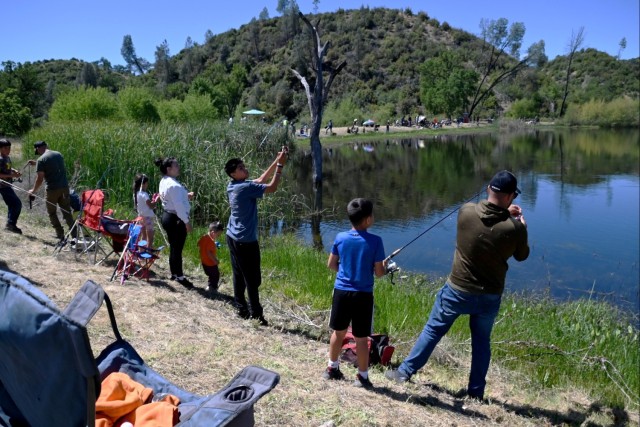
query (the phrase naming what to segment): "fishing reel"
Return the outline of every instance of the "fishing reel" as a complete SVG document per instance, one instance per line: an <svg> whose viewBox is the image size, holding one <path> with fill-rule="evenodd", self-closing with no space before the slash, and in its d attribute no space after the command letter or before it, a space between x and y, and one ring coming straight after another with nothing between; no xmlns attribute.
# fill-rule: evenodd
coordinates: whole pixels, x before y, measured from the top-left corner
<svg viewBox="0 0 640 427"><path fill-rule="evenodd" d="M400 269L395 261L391 260L388 261L386 268L386 274L388 274L389 275L391 284L394 285L394 279L393 274L401 270Z"/></svg>
<svg viewBox="0 0 640 427"><path fill-rule="evenodd" d="M392 260L390 260L387 265L386 269L386 273L388 274L392 274L398 271L400 271L400 268L398 267L396 262Z"/></svg>

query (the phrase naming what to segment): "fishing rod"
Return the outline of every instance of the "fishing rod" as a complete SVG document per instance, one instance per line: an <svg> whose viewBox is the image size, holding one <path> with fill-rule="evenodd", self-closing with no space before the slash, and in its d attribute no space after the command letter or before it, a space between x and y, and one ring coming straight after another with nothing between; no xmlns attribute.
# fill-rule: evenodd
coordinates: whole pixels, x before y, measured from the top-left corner
<svg viewBox="0 0 640 427"><path fill-rule="evenodd" d="M480 195L484 189L484 188L470 197L464 201L457 207L451 211L417 236L403 246L397 249L390 254L384 261L388 261L387 270L389 273L393 274L394 272L400 270L395 262L391 261L393 257L397 255L408 246L417 240L422 236L442 222L450 216L456 212L466 203L472 200Z"/></svg>
<svg viewBox="0 0 640 427"><path fill-rule="evenodd" d="M262 146L266 141L269 135L272 131L278 124L282 123L282 120L278 120L273 123L273 124L269 129L267 133L264 137L261 142L256 148L249 150L246 154L245 152L244 157L248 156L250 154L255 150L253 149L260 149Z"/></svg>
<svg viewBox="0 0 640 427"><path fill-rule="evenodd" d="M3 181L3 184L9 185L11 187L16 190L18 190L24 193L27 193L29 198L30 208L33 200L38 199L43 200L44 202L53 206L59 207L61 211L68 213L73 213L71 212L66 210L54 203L50 202L45 198L32 193L29 193L29 190L27 190L6 181Z"/></svg>

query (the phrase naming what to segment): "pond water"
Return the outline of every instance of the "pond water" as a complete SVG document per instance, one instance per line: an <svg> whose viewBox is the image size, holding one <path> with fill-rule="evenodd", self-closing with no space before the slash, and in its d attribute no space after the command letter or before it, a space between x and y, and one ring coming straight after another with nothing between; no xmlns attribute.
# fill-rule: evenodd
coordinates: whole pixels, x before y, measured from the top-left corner
<svg viewBox="0 0 640 427"><path fill-rule="evenodd" d="M443 136L419 139L366 142L324 150L323 160L325 177L321 191L315 194L311 184L311 159L308 146L300 145L293 166L295 189L311 205L322 205L323 216L299 223L297 232L302 239L328 252L337 232L350 228L345 212L348 201L358 196L374 200L375 225L370 230L383 238L387 254L407 244L429 228L434 227L402 250L394 259L403 270L423 273L431 277L445 277L450 270L455 243L457 209L467 200L475 201L485 197L485 188L492 175L498 170L509 169L517 175L522 193L516 201L523 209L528 225L531 253L529 259L521 263L510 260L506 288L510 291L549 295L558 299L593 298L605 299L636 314L640 311L639 268L640 179L639 131L635 130L534 130L520 132L456 136Z"/></svg>

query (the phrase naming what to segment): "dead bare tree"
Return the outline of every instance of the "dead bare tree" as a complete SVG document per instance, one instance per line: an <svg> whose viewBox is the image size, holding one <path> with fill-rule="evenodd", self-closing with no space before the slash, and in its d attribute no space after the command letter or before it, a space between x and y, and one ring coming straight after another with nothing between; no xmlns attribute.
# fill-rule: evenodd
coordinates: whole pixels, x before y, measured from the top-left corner
<svg viewBox="0 0 640 427"><path fill-rule="evenodd" d="M569 85L571 73L571 67L574 56L577 51L584 42L584 27L581 27L576 34L573 30L568 46L569 53L568 56L568 62L566 74L566 79L564 89L563 98L559 114L562 118L566 111L566 102L569 92Z"/></svg>
<svg viewBox="0 0 640 427"><path fill-rule="evenodd" d="M319 34L317 28L319 20L315 26L299 11L299 16L310 30L312 34L313 43L312 60L311 68L315 74L315 82L312 88L306 78L301 73L294 69L291 70L300 81L305 90L308 102L311 118L310 143L311 147L313 172L312 176L315 187L318 188L322 180L322 148L320 140L320 132L322 125L323 110L332 84L336 76L346 66L346 61L341 62L335 69L330 62L325 62L325 57L327 52L330 47L330 42L321 43ZM325 71L329 76L325 84L324 75Z"/></svg>

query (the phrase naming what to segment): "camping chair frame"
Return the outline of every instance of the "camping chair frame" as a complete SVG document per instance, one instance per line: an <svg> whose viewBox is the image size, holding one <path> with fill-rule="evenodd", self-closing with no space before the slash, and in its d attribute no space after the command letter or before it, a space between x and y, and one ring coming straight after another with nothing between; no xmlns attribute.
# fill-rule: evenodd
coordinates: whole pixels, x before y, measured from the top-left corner
<svg viewBox="0 0 640 427"><path fill-rule="evenodd" d="M140 233L143 226L137 221L129 225L128 232L128 237L120 258L111 276L110 282L119 277L122 285L127 278L132 276L144 279L149 280L150 268L158 257L158 253L164 248L162 247L155 249L148 246L147 242L140 239Z"/></svg>
<svg viewBox="0 0 640 427"><path fill-rule="evenodd" d="M119 220L107 215L103 215L100 220L101 228L101 235L107 237L112 250L109 252L104 251L104 256L98 261L95 264L99 265L112 255L114 254L122 254L125 250L128 241L129 227L136 223L138 219L130 220Z"/></svg>
<svg viewBox="0 0 640 427"><path fill-rule="evenodd" d="M53 253L54 256L58 255L66 247L68 243L72 243L72 248L76 250L76 260L81 256L87 256L87 260L95 264L98 251L105 255L108 253L100 246L101 233L100 228L100 219L103 215L104 199L104 192L98 188L91 190L86 190L81 193L81 208L74 224L61 241L56 246ZM75 243L71 238L74 229L76 232L76 238Z"/></svg>

